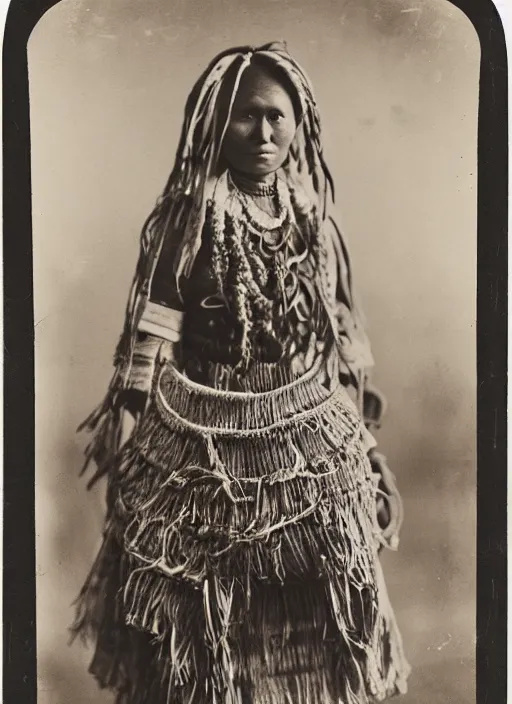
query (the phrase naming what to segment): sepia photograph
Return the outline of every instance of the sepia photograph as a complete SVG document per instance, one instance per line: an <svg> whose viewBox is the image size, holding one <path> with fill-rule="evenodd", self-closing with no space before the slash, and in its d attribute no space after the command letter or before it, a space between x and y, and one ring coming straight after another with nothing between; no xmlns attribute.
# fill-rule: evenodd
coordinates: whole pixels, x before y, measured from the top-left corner
<svg viewBox="0 0 512 704"><path fill-rule="evenodd" d="M38 704L426 704L474 704L476 697L477 194L480 42L469 17L447 0L259 0L61 0L38 21L28 43L35 347L35 463Z"/></svg>

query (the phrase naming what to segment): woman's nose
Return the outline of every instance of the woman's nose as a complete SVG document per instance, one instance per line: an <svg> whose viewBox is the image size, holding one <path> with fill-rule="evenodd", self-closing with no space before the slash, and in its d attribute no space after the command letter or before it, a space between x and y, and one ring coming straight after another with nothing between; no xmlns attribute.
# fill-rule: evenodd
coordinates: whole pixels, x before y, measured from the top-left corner
<svg viewBox="0 0 512 704"><path fill-rule="evenodd" d="M270 124L266 118L263 118L257 122L254 135L257 140L266 143L271 141L272 132L272 128Z"/></svg>

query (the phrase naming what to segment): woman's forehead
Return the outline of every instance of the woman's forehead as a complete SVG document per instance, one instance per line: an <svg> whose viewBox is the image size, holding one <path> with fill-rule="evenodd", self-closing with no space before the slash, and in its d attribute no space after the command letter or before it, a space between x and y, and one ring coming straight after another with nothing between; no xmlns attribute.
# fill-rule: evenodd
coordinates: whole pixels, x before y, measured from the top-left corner
<svg viewBox="0 0 512 704"><path fill-rule="evenodd" d="M250 66L242 76L235 100L235 105L246 104L264 105L265 104L273 104L284 107L293 107L292 100L288 92L279 80L264 69L256 66Z"/></svg>

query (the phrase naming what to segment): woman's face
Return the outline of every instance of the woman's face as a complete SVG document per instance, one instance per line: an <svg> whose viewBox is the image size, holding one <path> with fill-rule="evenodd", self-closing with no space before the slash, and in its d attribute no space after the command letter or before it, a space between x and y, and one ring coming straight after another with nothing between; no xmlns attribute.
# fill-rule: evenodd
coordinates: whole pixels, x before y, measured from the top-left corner
<svg viewBox="0 0 512 704"><path fill-rule="evenodd" d="M256 178L263 178L279 169L286 159L297 128L293 103L288 93L282 85L260 67L250 66L244 73L235 100L223 145L223 155L229 166L243 174Z"/></svg>

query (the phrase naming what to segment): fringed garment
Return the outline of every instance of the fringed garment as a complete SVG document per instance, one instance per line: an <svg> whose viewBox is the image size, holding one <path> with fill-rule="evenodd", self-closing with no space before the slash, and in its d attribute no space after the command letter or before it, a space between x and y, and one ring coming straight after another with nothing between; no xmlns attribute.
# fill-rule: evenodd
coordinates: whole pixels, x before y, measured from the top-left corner
<svg viewBox="0 0 512 704"><path fill-rule="evenodd" d="M123 451L110 485L111 510L102 549L82 594L77 629L97 637L96 654L91 668L101 685L118 691L117 704L358 704L377 701L404 690L407 667L377 557L376 482L368 459L365 434L359 415L343 385L335 382L327 389L324 365L320 357L311 370L296 381L273 391L253 394L213 390L190 381L167 362L160 363L147 413Z"/></svg>
<svg viewBox="0 0 512 704"><path fill-rule="evenodd" d="M208 270L208 236L191 283L182 347L185 351L179 372L162 345L147 406L129 441L108 465L108 517L102 547L78 601L74 632L96 644L91 670L101 685L117 692L116 704L369 704L406 690L408 667L377 557L381 542L376 507L379 476L373 470L367 453L373 442L349 393L341 382L344 358L329 332L329 319L315 295L322 296L308 275L309 258L285 255L295 263L293 296L298 305L287 308L286 330L278 318L273 330L279 347L277 357L263 340L263 353L241 374L235 361L218 354L232 352L229 311L200 304L217 293ZM313 330L317 344L307 346ZM292 369L291 355L300 364Z"/></svg>

